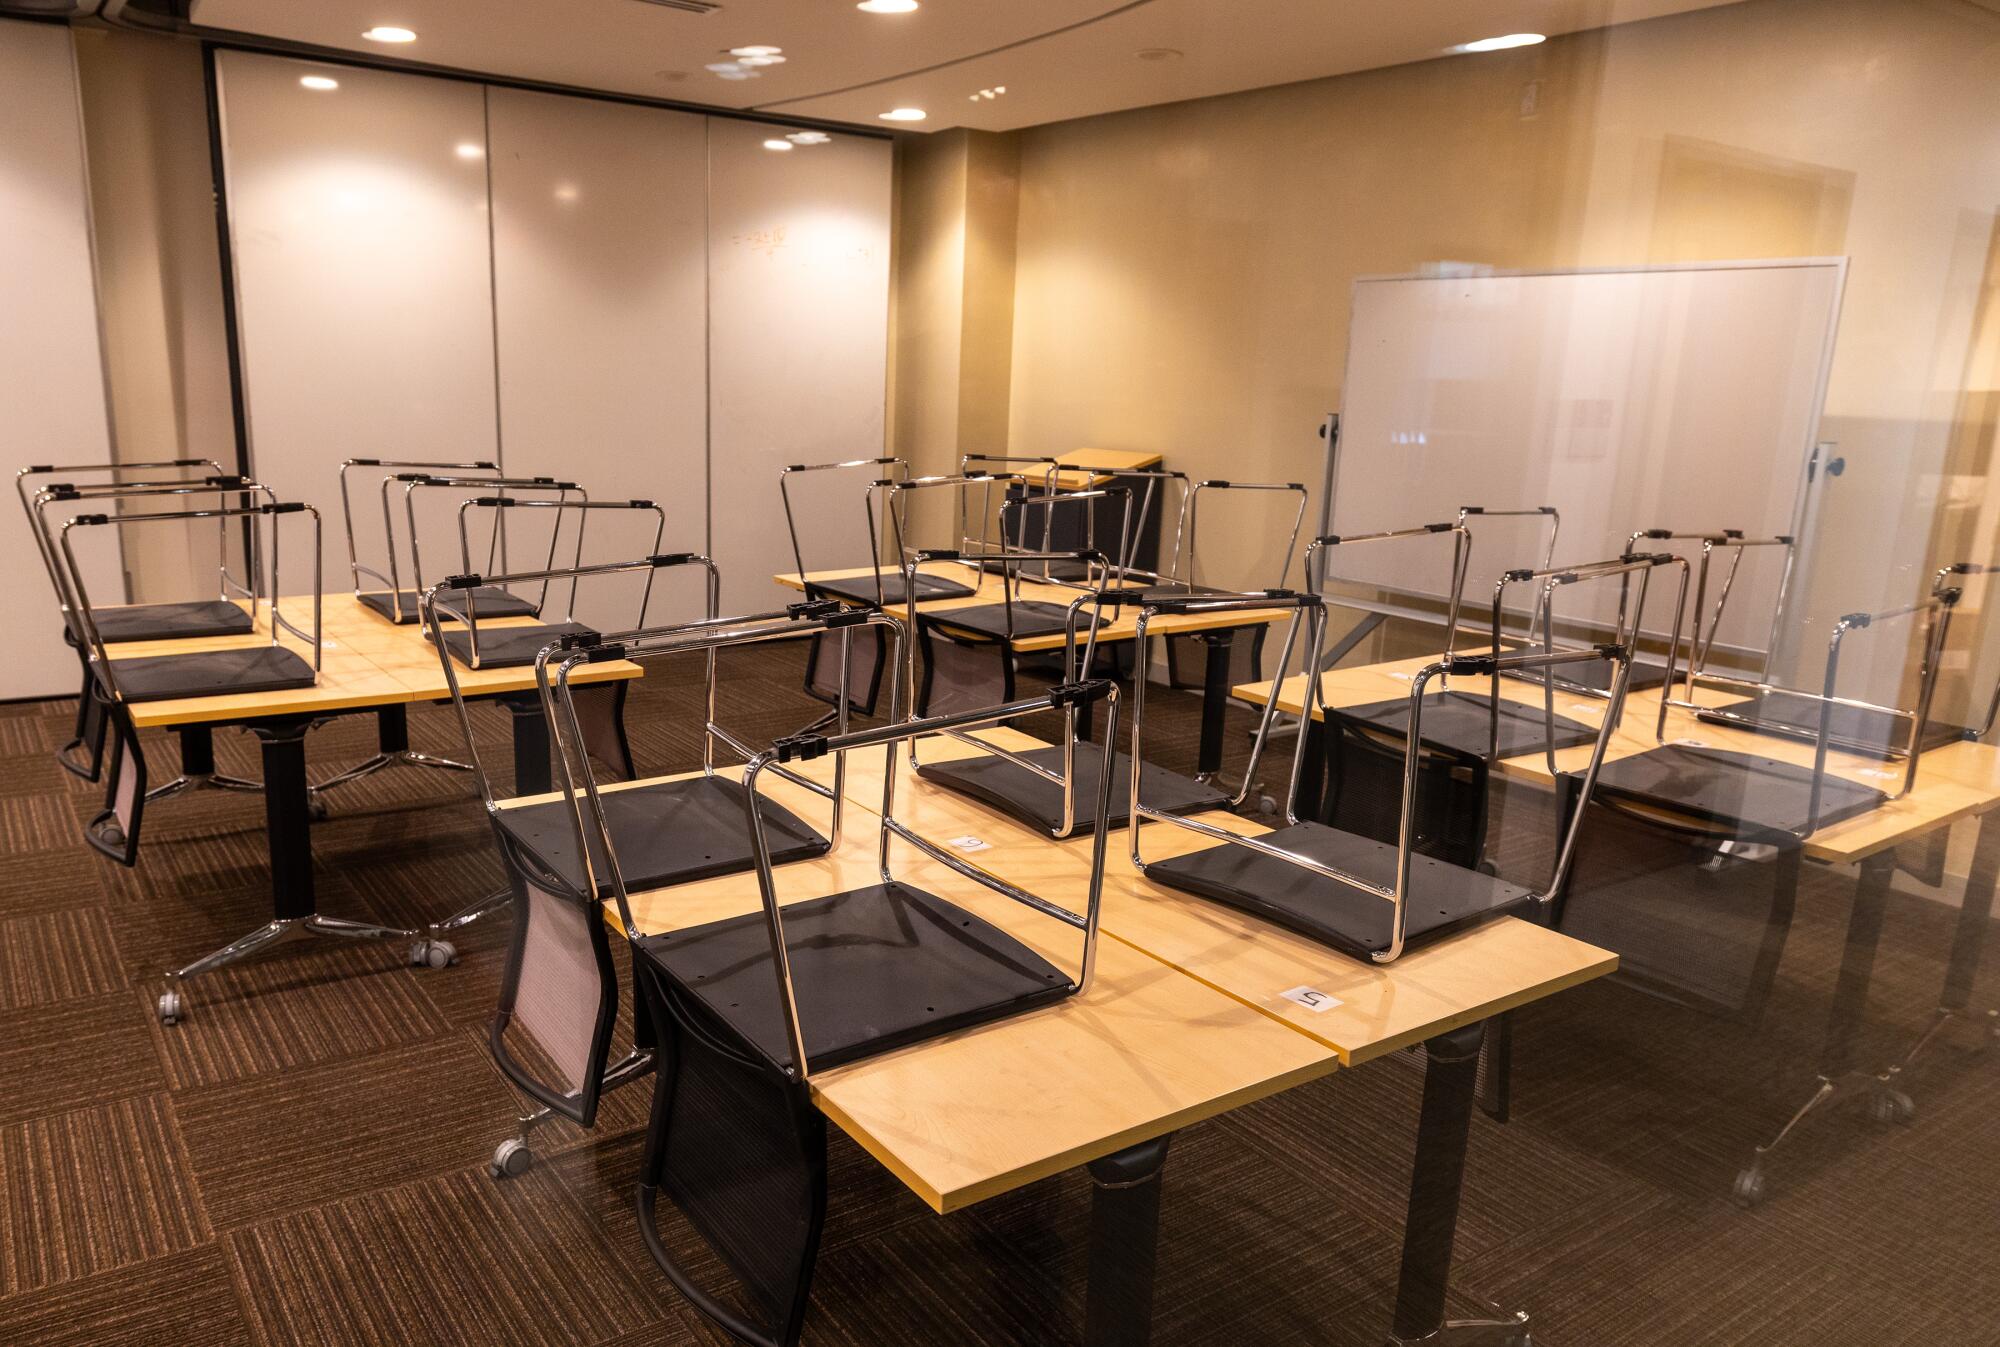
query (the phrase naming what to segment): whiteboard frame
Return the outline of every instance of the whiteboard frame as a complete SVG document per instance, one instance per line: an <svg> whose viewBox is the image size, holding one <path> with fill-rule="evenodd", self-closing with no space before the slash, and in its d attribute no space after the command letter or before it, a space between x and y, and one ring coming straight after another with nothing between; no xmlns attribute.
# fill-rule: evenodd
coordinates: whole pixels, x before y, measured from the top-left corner
<svg viewBox="0 0 2000 1347"><path fill-rule="evenodd" d="M1773 615L1770 647L1760 653L1724 644L1717 648L1737 657L1762 653L1767 676L1778 645L1777 633L1783 622L1785 606L1794 602L1810 572L1812 540L1802 534L1811 491L1824 489L1825 475L1813 473L1814 457L1822 443L1821 430L1842 314L1850 257L1839 255L1817 257L1703 260L1668 263L1564 268L1486 269L1457 275L1441 271L1358 275L1350 282L1348 339L1344 350L1340 410L1330 414L1322 429L1326 439L1324 485L1317 537L1330 534L1339 484L1340 442L1354 354L1353 321L1360 286L1387 282L1514 279L1598 275L1815 268L1832 267L1835 277L1830 323L1822 346L1791 515L1790 533L1796 540L1793 575ZM1444 624L1439 615L1394 599L1372 600L1341 598L1337 606L1440 626ZM1331 549L1322 549L1318 588L1326 594ZM1421 597L1424 592L1374 584L1382 594Z"/></svg>

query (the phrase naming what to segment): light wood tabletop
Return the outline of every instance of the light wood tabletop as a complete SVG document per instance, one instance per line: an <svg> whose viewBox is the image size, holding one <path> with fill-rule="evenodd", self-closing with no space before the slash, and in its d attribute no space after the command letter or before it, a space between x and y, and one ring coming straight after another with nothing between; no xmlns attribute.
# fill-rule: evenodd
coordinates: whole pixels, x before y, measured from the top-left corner
<svg viewBox="0 0 2000 1347"><path fill-rule="evenodd" d="M1102 921L1104 932L1317 1039L1351 1066L1609 973L1618 963L1612 954L1525 920L1506 916L1411 950L1389 966L1366 963L1251 916L1147 880L1129 864L1129 831L1121 826L1109 835ZM928 835L975 837L1011 854L1024 842L1049 840L965 795L925 781L899 756L895 815ZM880 810L883 758L871 752L848 755L847 787L850 803ZM1162 859L1211 845L1210 840L1171 825L1142 825L1142 856ZM942 761L974 756L981 751L962 742L936 739L921 744L920 760ZM1043 746L1030 735L1004 727L978 732L980 737L1015 751ZM1232 832L1255 835L1267 828L1219 810L1199 817ZM1088 834L1056 844L1086 877L1092 840ZM1283 995L1300 987L1311 987L1338 1003L1315 1011ZM829 780L822 762L813 764L815 779Z"/></svg>
<svg viewBox="0 0 2000 1347"><path fill-rule="evenodd" d="M1806 842L1807 855L1833 864L1857 861L1951 823L2000 807L2000 749L1984 743L1958 742L1925 752L1920 762L1917 786L1910 794L1869 812L1817 830ZM1756 755L1805 768L1813 765L1813 744L1700 720L1693 711L1669 707L1664 742ZM1435 657L1417 658L1330 670L1321 675L1320 702L1340 709L1409 696L1412 674ZM1661 745L1656 731L1661 691L1655 688L1628 696L1625 716L1607 744L1607 760L1644 752ZM1902 764L1838 751L1827 754L1828 773L1894 795L1903 785ZM1606 702L1557 688L1554 705L1558 714L1594 727L1601 725ZM1538 752L1506 759L1497 766L1512 778L1551 781L1548 755ZM1500 679L1502 698L1537 710L1544 706L1544 689L1518 680ZM1304 675L1294 675L1276 689L1278 709L1296 715L1304 708ZM1554 762L1558 772L1581 771L1588 763L1590 744L1556 752ZM1236 686L1234 695L1260 706L1273 698L1273 683L1268 680ZM1702 705L1722 706L1740 698L1711 687L1696 691ZM1456 680L1458 689L1485 694L1494 681L1484 676ZM1442 690L1434 680L1426 694Z"/></svg>
<svg viewBox="0 0 2000 1347"><path fill-rule="evenodd" d="M1148 624L1148 635L1159 636L1269 625L1291 619L1293 609L1263 608L1218 612L1156 615ZM974 595L918 601L919 613L948 627L951 610L996 605L1004 601L1001 576L990 573L979 576L978 591ZM1023 578L1015 592L1015 601L1069 605L1086 590ZM874 570L866 566L809 572L802 576L795 572L777 574L772 578L782 586L803 591L808 583L872 577ZM1125 605L1115 616L1100 623L1097 639L1101 644L1129 641L1137 636L1137 606ZM1018 654L1060 650L1066 645L1063 633L1014 638L1010 645ZM947 562L922 567L923 572L968 583L974 578L968 566ZM1079 619L1078 643L1086 638L1088 609ZM892 616L903 616L907 610L899 603L884 608Z"/></svg>
<svg viewBox="0 0 2000 1347"><path fill-rule="evenodd" d="M418 624L393 624L346 593L326 595L322 604L321 672L314 686L274 692L238 693L131 703L129 709L137 728L160 727L320 713L448 698L450 694L437 653ZM114 665L119 659L259 646L270 641L269 607L259 609L255 631L244 635L116 644L111 648ZM457 671L465 694L483 696L534 689L533 667ZM640 666L624 661L607 661L578 669L573 676L579 684L641 677ZM313 599L308 595L281 599L281 610L288 621L309 630ZM281 631L280 642L311 662L311 644ZM533 618L496 619L491 626L532 624Z"/></svg>
<svg viewBox="0 0 2000 1347"><path fill-rule="evenodd" d="M938 1212L950 1212L1334 1071L1340 1059L1325 1045L1123 942L1101 936L1095 975L1086 992L1050 1006L811 1076L812 1095L821 1110ZM893 853L896 875L985 918L1074 975L1082 948L1082 932L999 895L899 844ZM878 816L853 806L852 795L841 846L827 857L783 866L775 874L781 904L878 883ZM971 863L1076 910L1084 907L1088 866L1047 841L1021 837L964 856ZM755 912L760 902L753 877L737 875L636 895L633 919L649 933ZM816 798L787 783L767 782L772 797L795 808ZM827 804L799 811L823 823Z"/></svg>

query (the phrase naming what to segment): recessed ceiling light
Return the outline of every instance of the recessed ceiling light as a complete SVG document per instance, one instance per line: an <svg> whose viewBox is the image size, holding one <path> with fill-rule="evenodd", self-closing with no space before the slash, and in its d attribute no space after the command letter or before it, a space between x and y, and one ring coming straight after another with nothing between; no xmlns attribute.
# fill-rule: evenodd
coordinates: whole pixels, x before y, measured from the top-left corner
<svg viewBox="0 0 2000 1347"><path fill-rule="evenodd" d="M575 202L580 194L576 185L569 183L560 183L554 188L553 195L556 200L566 204Z"/></svg>
<svg viewBox="0 0 2000 1347"><path fill-rule="evenodd" d="M482 158L484 154L484 148L480 145L470 142L462 142L456 145L455 150L457 157L466 160L476 160Z"/></svg>
<svg viewBox="0 0 2000 1347"><path fill-rule="evenodd" d="M1457 50L1469 53L1487 52L1536 45L1546 41L1545 35L1537 33L1513 33L1470 42L1461 45Z"/></svg>
<svg viewBox="0 0 2000 1347"><path fill-rule="evenodd" d="M787 58L780 55L749 55L738 58L738 62L741 66L753 68L778 65L785 63Z"/></svg>
<svg viewBox="0 0 2000 1347"><path fill-rule="evenodd" d="M763 141L763 148L772 151L790 151L795 147L790 139L773 138Z"/></svg>
<svg viewBox="0 0 2000 1347"><path fill-rule="evenodd" d="M899 107L879 115L879 119L884 120L902 122L915 122L924 120L928 115L924 110L910 107Z"/></svg>
<svg viewBox="0 0 2000 1347"><path fill-rule="evenodd" d="M913 12L919 8L919 0L861 0L855 7L865 12L880 14L892 14Z"/></svg>
<svg viewBox="0 0 2000 1347"><path fill-rule="evenodd" d="M415 41L417 36L414 31L404 27L389 25L379 25L364 31L361 35L364 39L384 44L403 44Z"/></svg>
<svg viewBox="0 0 2000 1347"><path fill-rule="evenodd" d="M786 136L787 140L800 145L813 145L829 143L831 138L827 133L816 131L802 131L790 133Z"/></svg>
<svg viewBox="0 0 2000 1347"><path fill-rule="evenodd" d="M728 49L728 54L735 57L753 57L776 56L783 52L781 47L769 45L752 45Z"/></svg>
<svg viewBox="0 0 2000 1347"><path fill-rule="evenodd" d="M1135 53L1138 59L1153 62L1162 62L1180 59L1184 54L1181 50L1163 47L1141 49Z"/></svg>
<svg viewBox="0 0 2000 1347"><path fill-rule="evenodd" d="M317 91L325 91L336 90L339 86L338 81L330 77L322 75L308 75L301 77L299 82L302 87Z"/></svg>

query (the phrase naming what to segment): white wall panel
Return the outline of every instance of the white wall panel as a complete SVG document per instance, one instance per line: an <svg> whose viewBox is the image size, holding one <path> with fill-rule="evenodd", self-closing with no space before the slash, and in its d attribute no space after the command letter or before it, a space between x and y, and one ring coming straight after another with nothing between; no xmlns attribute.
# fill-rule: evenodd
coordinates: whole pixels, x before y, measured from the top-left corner
<svg viewBox="0 0 2000 1347"><path fill-rule="evenodd" d="M650 498L666 508L668 552L707 549L706 192L706 126L700 115L493 87L488 104L500 421L510 471L574 477L597 498ZM586 561L625 559L651 551L652 524L638 517L592 512ZM585 589L578 615L589 621L619 625L636 613L636 586L598 583ZM701 590L684 576L655 592L654 617L693 613Z"/></svg>
<svg viewBox="0 0 2000 1347"><path fill-rule="evenodd" d="M835 134L828 143L771 152L762 142L783 132L755 123L711 117L709 263L711 508L714 553L723 570L725 609L747 612L783 598L767 577L793 567L776 485L785 464L877 456L884 446L892 152L887 141ZM817 542L832 548L855 533L823 515L800 520L809 559Z"/></svg>
<svg viewBox="0 0 2000 1347"><path fill-rule="evenodd" d="M227 51L218 54L230 223L252 468L282 496L312 501L325 515L328 588L339 589L346 573L335 468L350 456L444 461L493 459L497 452L483 90L479 85ZM308 76L334 79L339 87L320 91L301 85Z"/></svg>
<svg viewBox="0 0 2000 1347"><path fill-rule="evenodd" d="M111 459L89 228L89 211L71 36L65 27L0 20L0 188L0 232L7 256L0 272L0 461L8 473L28 463L94 463ZM0 699L75 692L77 663L61 642L55 599L25 521L10 503L1 507L14 518L0 529L0 564L14 580L0 604L0 623L9 634L8 658L0 666ZM96 600L123 601L112 529L90 530L88 554L104 564L86 579Z"/></svg>

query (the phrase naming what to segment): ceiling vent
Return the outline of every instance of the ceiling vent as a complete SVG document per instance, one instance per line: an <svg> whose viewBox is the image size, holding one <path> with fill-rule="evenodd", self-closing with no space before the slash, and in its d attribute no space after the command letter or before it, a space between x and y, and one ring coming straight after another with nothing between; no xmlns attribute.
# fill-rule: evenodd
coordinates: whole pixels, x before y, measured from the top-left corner
<svg viewBox="0 0 2000 1347"><path fill-rule="evenodd" d="M637 2L690 13L705 15L719 10L723 5L707 0L637 0Z"/></svg>

